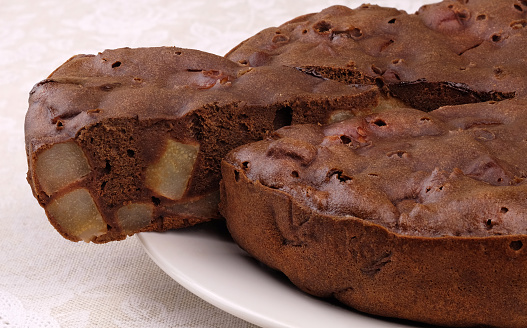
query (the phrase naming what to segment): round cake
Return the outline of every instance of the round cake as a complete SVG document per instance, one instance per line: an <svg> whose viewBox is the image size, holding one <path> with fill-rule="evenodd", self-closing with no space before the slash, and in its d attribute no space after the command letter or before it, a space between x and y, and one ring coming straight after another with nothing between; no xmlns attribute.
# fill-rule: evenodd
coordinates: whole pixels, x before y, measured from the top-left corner
<svg viewBox="0 0 527 328"><path fill-rule="evenodd" d="M223 177L220 210L234 239L243 249L268 266L281 271L303 291L320 297L335 298L344 304L370 314L400 318L444 326L527 327L527 180L527 139L524 128L527 117L527 68L523 49L527 49L527 3L523 1L444 1L423 7L415 14L371 5L351 9L337 5L315 14L301 16L276 28L266 29L233 49L226 57L245 65L292 67L307 74L347 84L376 85L390 100L368 112L345 112L330 124L283 127L262 141L240 147L229 153L222 163Z"/></svg>

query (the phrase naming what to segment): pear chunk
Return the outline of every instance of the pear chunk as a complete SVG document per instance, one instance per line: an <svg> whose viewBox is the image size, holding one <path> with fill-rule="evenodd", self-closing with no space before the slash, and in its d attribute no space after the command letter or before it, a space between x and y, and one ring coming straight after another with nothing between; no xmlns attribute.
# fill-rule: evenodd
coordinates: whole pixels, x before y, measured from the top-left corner
<svg viewBox="0 0 527 328"><path fill-rule="evenodd" d="M88 242L101 235L107 233L107 226L102 217L88 190L84 188L79 188L52 200L49 204L46 209L50 217L56 224L60 226L60 230L76 239Z"/></svg>
<svg viewBox="0 0 527 328"><path fill-rule="evenodd" d="M194 200L188 202L171 205L166 208L168 215L173 214L175 215L192 216L204 218L213 218L218 216L218 204L220 200L220 195L219 190L206 195L204 197Z"/></svg>
<svg viewBox="0 0 527 328"><path fill-rule="evenodd" d="M199 144L186 144L168 138L166 145L165 152L157 162L147 168L146 173L145 182L145 186L158 194L173 200L179 200L184 196L199 150Z"/></svg>
<svg viewBox="0 0 527 328"><path fill-rule="evenodd" d="M133 203L121 207L117 212L117 218L120 225L124 233L131 234L136 232L150 224L153 218L153 206L150 204Z"/></svg>
<svg viewBox="0 0 527 328"><path fill-rule="evenodd" d="M73 141L62 143L58 143L40 153L36 159L35 168L35 173L42 189L47 195L51 195L66 186L88 174L90 171L90 167L86 158L81 148Z"/></svg>

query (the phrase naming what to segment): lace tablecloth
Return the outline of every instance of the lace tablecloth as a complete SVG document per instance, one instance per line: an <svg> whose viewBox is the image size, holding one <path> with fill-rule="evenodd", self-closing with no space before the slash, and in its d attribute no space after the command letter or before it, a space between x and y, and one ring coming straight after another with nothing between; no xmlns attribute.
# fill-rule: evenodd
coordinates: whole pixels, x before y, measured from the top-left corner
<svg viewBox="0 0 527 328"><path fill-rule="evenodd" d="M0 159L0 327L76 327L251 327L252 325L216 308L190 293L158 268L146 254L137 238L131 237L124 241L100 245L70 242L62 238L48 223L44 213L35 200L25 179L26 170L23 125L29 91L35 83L45 78L57 67L73 55L81 53L96 53L108 48L172 45L223 54L240 42L263 28L277 25L299 15L320 10L339 2L332 0L304 0L300 1L278 0L195 0L191 1L150 0L119 1L85 0L68 1L50 0L33 1L29 0L5 1L0 6ZM399 7L414 12L423 1L401 1L377 0L379 4ZM360 5L360 1L343 1L339 3L353 7Z"/></svg>

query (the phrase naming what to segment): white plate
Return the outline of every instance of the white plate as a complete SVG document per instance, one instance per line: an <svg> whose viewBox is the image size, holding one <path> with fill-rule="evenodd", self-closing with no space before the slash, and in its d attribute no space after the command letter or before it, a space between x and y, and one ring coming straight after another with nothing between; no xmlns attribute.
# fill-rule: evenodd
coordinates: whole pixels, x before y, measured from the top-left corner
<svg viewBox="0 0 527 328"><path fill-rule="evenodd" d="M361 327L359 328L425 327L414 323L380 318L366 315L305 294L292 285L284 276L258 263L232 241L221 221L192 228L160 233L142 233L138 235L146 251L159 267L179 283L199 297L223 310L254 324L264 327L289 327L316 328L325 327L339 328Z"/></svg>

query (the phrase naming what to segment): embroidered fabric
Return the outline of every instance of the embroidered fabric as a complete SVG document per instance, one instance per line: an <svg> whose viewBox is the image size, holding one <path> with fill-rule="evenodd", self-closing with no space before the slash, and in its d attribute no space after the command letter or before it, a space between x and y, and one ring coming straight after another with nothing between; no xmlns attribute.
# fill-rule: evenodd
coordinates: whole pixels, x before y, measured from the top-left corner
<svg viewBox="0 0 527 328"><path fill-rule="evenodd" d="M169 277L147 256L137 238L133 237L121 242L99 245L69 242L61 237L47 221L43 210L38 206L25 179L27 167L25 155L23 126L29 92L34 84L45 78L57 67L73 55L81 53L96 53L107 48L159 46L177 46L197 49L222 55L240 42L264 28L278 25L299 15L317 11L336 3L357 8L363 1L347 0L306 0L300 1L278 0L226 0L222 1L208 0L143 0L125 1L82 0L74 1L47 0L43 1L20 0L3 2L0 17L0 149L0 328L27 327L45 328L72 327L253 327L253 325L222 311L193 295ZM414 11L426 1L376 0L378 4Z"/></svg>
<svg viewBox="0 0 527 328"><path fill-rule="evenodd" d="M47 328L56 328L60 327L57 321L53 318L51 316L26 310L23 306L20 300L13 295L6 292L0 291L0 327L4 328L5 327L15 328L24 327Z"/></svg>

